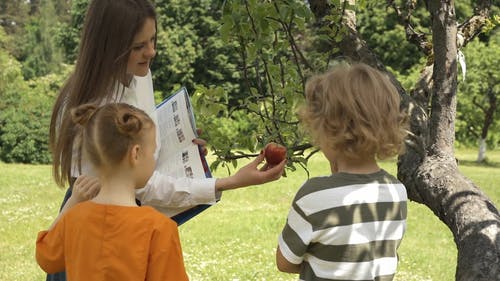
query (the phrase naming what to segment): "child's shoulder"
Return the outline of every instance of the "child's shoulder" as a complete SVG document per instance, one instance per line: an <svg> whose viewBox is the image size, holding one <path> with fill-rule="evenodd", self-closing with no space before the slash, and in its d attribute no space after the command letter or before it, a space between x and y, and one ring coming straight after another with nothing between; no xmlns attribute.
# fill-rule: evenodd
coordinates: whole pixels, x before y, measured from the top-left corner
<svg viewBox="0 0 500 281"><path fill-rule="evenodd" d="M349 186L359 186L376 182L386 184L400 184L400 181L395 177L385 171L382 169L376 173L370 174L360 174L338 173L332 174L332 175L316 177L308 179L302 186L297 193L296 198L300 198L308 195L309 194L321 191L341 188Z"/></svg>
<svg viewBox="0 0 500 281"><path fill-rule="evenodd" d="M138 208L137 208L140 213L142 218L157 226L170 227L177 227L177 224L172 219L150 206L142 206Z"/></svg>
<svg viewBox="0 0 500 281"><path fill-rule="evenodd" d="M336 188L342 186L342 181L339 181L339 177L338 174L334 174L326 176L321 176L310 178L306 180L297 193L296 198L300 198L308 195L309 194L328 189Z"/></svg>
<svg viewBox="0 0 500 281"><path fill-rule="evenodd" d="M65 215L68 216L76 216L83 215L87 212L91 211L93 209L94 205L89 201L84 201L76 204L68 210L67 211Z"/></svg>
<svg viewBox="0 0 500 281"><path fill-rule="evenodd" d="M358 181L360 179L356 175L344 173L334 173L334 174L322 176L314 177L309 179L303 184L303 188L313 189L316 190L336 188L344 186L353 184L353 183Z"/></svg>

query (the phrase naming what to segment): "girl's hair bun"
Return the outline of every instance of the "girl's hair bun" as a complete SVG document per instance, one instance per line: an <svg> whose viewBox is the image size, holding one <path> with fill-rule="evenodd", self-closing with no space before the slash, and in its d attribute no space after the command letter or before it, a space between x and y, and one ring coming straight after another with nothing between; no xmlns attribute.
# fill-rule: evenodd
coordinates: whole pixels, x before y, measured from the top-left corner
<svg viewBox="0 0 500 281"><path fill-rule="evenodd" d="M137 135L141 130L143 126L142 120L138 117L134 111L129 108L125 109L122 108L117 114L116 123L117 128L120 133L127 136L133 137Z"/></svg>
<svg viewBox="0 0 500 281"><path fill-rule="evenodd" d="M94 104L84 104L72 109L71 108L71 113L72 121L76 124L78 124L84 126L91 118L96 111L98 107Z"/></svg>

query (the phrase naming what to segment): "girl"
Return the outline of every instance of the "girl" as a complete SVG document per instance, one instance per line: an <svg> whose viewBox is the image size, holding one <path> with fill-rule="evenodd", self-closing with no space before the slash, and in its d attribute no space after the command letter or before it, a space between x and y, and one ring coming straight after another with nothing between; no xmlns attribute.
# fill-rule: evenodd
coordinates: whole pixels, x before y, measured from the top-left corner
<svg viewBox="0 0 500 281"><path fill-rule="evenodd" d="M99 108L90 104L81 106L71 111L73 122L82 126L78 133L81 137L78 147L79 154L86 156L94 167L100 186L100 192L90 201L85 200L94 194L85 194L97 183L92 178L80 177L75 181L75 189L49 230L40 232L36 244L36 259L41 268L50 274L66 269L68 279L73 281L84 280L188 280L184 266L179 237L176 223L169 218L148 206L138 207L135 200L135 190L144 186L153 173L155 168L156 130L153 120L143 111L125 103L110 103Z"/></svg>

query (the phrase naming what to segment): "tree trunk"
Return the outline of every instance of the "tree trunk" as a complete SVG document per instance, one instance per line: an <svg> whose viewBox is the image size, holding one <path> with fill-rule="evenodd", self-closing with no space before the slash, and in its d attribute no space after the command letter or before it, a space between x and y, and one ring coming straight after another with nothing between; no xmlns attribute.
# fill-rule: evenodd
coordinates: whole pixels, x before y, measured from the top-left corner
<svg viewBox="0 0 500 281"><path fill-rule="evenodd" d="M480 163L484 161L486 157L486 151L487 147L486 140L490 126L493 124L494 119L494 115L498 106L497 102L497 98L491 87L486 95L488 101L488 105L484 108L480 103L476 102L475 98L473 99L473 103L484 112L484 120L481 132L480 139L479 150L478 155L477 162Z"/></svg>
<svg viewBox="0 0 500 281"><path fill-rule="evenodd" d="M453 234L458 250L456 273L456 280L465 281L500 280L500 215L492 202L477 186L458 171L458 165L454 156L454 126L456 110L457 74L457 25L453 1L426 1L432 21L432 29L434 64L425 68L419 81L409 97L394 76L388 73L403 97L403 105L408 109L410 116L410 133L405 154L401 156L398 162L398 177L406 186L410 200L424 204L430 208L439 219L447 225ZM344 55L369 64L379 69L385 69L356 32L355 20L347 18L346 23L350 32L339 45ZM317 18L321 18L322 14L315 11L312 7L325 7L330 3L326 0L310 1L312 10Z"/></svg>
<svg viewBox="0 0 500 281"><path fill-rule="evenodd" d="M479 147L478 154L476 162L478 163L482 163L485 160L486 156L486 151L487 147L486 140L485 138L480 138L479 143Z"/></svg>

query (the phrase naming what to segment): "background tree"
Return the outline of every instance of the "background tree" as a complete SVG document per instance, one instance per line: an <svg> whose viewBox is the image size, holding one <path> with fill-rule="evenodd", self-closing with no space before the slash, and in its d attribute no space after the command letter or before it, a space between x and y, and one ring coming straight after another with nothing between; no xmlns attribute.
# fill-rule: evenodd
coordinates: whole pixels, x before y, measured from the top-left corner
<svg viewBox="0 0 500 281"><path fill-rule="evenodd" d="M60 70L61 57L62 53L60 48L56 39L56 31L60 23L69 19L69 0L26 1L15 1L3 1L0 5L0 23L11 38L12 44L7 47L10 53L21 63L24 75L26 80Z"/></svg>
<svg viewBox="0 0 500 281"><path fill-rule="evenodd" d="M16 85L22 84L24 82L22 77L21 70L21 66L19 62L10 54L6 46L10 44L11 39L6 33L2 27L0 27L0 65L2 66L0 69L0 100L5 100L8 92ZM0 107L1 110L3 110L9 105L3 104L4 107Z"/></svg>
<svg viewBox="0 0 500 281"><path fill-rule="evenodd" d="M0 4L0 26L2 26L5 32L10 35L21 32L30 10L30 7L27 1L2 1Z"/></svg>
<svg viewBox="0 0 500 281"><path fill-rule="evenodd" d="M414 66L421 67L419 62L425 57L419 50L417 46L406 40L405 27L401 25L397 14L394 10L388 9L386 4L382 1L372 1L366 4L369 6L356 14L356 20L359 34L360 34L374 53L399 79L408 75ZM425 7L421 7L412 14L412 22L419 24L420 32L428 32L429 19L426 13Z"/></svg>
<svg viewBox="0 0 500 281"><path fill-rule="evenodd" d="M190 1L188 6L184 0L157 0L155 2L158 18L158 31L157 54L153 62L152 70L155 89L162 92L162 97L166 97L183 85L192 93L197 85L204 85L215 84L222 88L231 96L239 96L239 74L234 63L236 51L234 43L224 43L218 35L221 15L221 6L220 1L206 0L200 0Z"/></svg>
<svg viewBox="0 0 500 281"><path fill-rule="evenodd" d="M57 43L55 36L59 22L55 7L54 2L50 1L42 1L38 10L33 12L37 15L32 16L25 26L21 44L22 48L21 55L18 56L18 60L22 61L22 67L24 75L27 80L37 77L46 75L50 73L56 73L60 71L62 60L62 52Z"/></svg>
<svg viewBox="0 0 500 281"><path fill-rule="evenodd" d="M486 160L486 154L487 146L494 148L497 146L500 140L500 125L495 116L499 116L500 110L498 99L500 98L500 74L498 70L498 65L500 65L500 35L497 31L492 33L491 38L485 43L477 39L470 43L464 50L467 71L465 77L465 81L459 81L459 86L457 112L457 140L462 143L466 144L472 140L470 144L479 146L478 153L477 162L482 162Z"/></svg>
<svg viewBox="0 0 500 281"><path fill-rule="evenodd" d="M78 53L78 45L81 31L84 23L84 19L86 11L88 6L89 0L71 0L71 8L65 14L68 16L62 16L64 20L60 22L56 31L55 38L56 41L61 48L63 53L63 59L65 63L70 64L74 64L76 60Z"/></svg>

